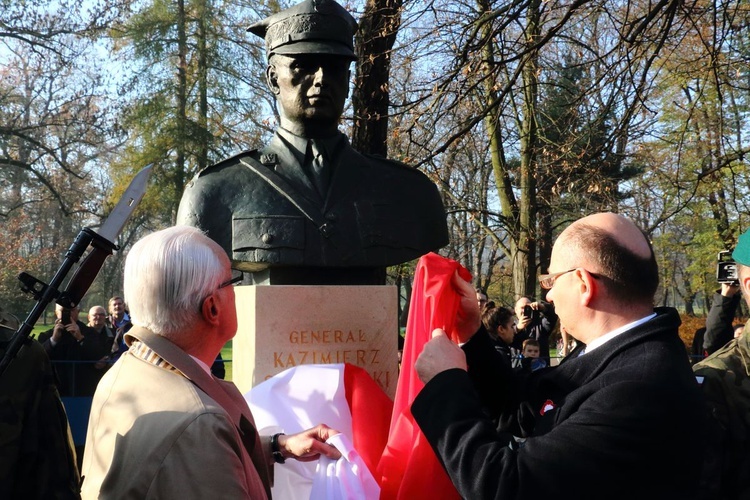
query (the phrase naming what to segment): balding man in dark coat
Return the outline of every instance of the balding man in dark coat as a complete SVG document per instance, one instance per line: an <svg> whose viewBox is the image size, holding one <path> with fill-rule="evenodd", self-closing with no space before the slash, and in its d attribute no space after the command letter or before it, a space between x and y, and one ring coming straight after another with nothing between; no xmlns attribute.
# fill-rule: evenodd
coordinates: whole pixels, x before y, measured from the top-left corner
<svg viewBox="0 0 750 500"><path fill-rule="evenodd" d="M438 329L415 364L419 375L426 384L412 405L412 414L439 457L461 496L474 500L492 498L636 499L687 499L695 497L709 420L706 406L689 364L685 347L678 336L679 316L674 309L652 307L658 280L658 267L649 241L631 221L617 214L607 213L588 216L573 223L560 235L553 247L549 273L539 278L566 331L582 344L559 365L533 373L513 425L509 420L497 428L487 417L469 377L464 353ZM464 296L472 298L472 288L467 284ZM469 359L468 370L476 368ZM463 305L477 302L464 299Z"/></svg>

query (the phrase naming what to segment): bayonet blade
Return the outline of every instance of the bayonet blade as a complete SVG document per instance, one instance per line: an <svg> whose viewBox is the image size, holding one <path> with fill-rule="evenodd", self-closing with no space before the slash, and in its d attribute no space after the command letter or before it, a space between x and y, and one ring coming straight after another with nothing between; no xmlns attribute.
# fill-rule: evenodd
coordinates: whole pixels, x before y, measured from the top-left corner
<svg viewBox="0 0 750 500"><path fill-rule="evenodd" d="M141 170L133 179L108 217L101 226L97 232L102 237L113 243L114 243L126 223L145 194L148 182L152 169L152 164Z"/></svg>

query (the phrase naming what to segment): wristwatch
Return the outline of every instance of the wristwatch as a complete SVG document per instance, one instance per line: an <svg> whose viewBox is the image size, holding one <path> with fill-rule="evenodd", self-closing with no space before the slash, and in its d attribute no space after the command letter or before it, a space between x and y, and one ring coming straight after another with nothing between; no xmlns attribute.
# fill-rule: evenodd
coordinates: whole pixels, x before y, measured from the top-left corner
<svg viewBox="0 0 750 500"><path fill-rule="evenodd" d="M278 440L279 436L286 434L282 433L277 433L272 436L271 447L272 455L274 462L281 464L285 464L285 459L283 455L280 450Z"/></svg>

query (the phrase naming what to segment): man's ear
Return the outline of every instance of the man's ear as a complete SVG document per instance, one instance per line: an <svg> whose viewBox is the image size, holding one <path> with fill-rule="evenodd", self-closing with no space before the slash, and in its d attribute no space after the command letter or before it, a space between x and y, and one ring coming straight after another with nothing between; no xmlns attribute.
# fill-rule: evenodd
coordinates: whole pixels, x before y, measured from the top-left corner
<svg viewBox="0 0 750 500"><path fill-rule="evenodd" d="M599 292L599 285L594 277L587 271L581 268L575 271L576 277L579 281L577 284L580 288L581 302L581 306L587 306L592 302Z"/></svg>
<svg viewBox="0 0 750 500"><path fill-rule="evenodd" d="M740 272L740 280L741 292L750 305L750 300L747 299L750 298L750 273L744 276L741 275L746 273Z"/></svg>
<svg viewBox="0 0 750 500"><path fill-rule="evenodd" d="M204 300L201 306L201 313L205 321L213 325L217 325L219 322L219 309L220 307L215 298L215 294L211 294Z"/></svg>
<svg viewBox="0 0 750 500"><path fill-rule="evenodd" d="M275 66L269 64L269 65L266 69L266 79L270 90L276 95L280 94L280 90L278 84L278 77Z"/></svg>

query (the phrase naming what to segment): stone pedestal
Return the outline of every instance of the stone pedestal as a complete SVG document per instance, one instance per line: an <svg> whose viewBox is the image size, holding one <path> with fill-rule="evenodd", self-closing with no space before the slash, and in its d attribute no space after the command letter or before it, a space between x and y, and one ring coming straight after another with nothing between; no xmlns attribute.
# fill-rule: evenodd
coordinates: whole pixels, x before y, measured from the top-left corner
<svg viewBox="0 0 750 500"><path fill-rule="evenodd" d="M252 285L235 287L238 323L238 330L232 345L232 379L243 394L256 385L288 368L303 364L324 364L349 363L365 368L391 399L395 396L398 373L397 337L398 333L397 290L395 286L308 286L286 285Z"/></svg>

